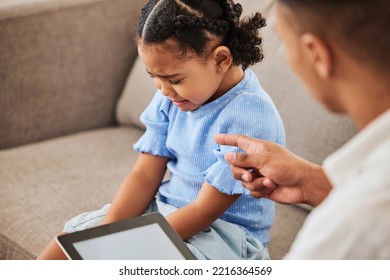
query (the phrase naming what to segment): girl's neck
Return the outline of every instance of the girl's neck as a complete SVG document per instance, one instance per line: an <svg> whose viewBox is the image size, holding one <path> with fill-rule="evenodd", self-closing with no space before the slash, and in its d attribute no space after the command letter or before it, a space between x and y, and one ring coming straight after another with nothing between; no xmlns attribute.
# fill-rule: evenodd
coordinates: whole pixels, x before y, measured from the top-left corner
<svg viewBox="0 0 390 280"><path fill-rule="evenodd" d="M236 66L232 65L229 69L224 75L224 77L219 88L218 87L217 93L218 94L214 95L214 100L222 96L223 95L235 86L240 82L241 82L244 77L244 71L240 66Z"/></svg>

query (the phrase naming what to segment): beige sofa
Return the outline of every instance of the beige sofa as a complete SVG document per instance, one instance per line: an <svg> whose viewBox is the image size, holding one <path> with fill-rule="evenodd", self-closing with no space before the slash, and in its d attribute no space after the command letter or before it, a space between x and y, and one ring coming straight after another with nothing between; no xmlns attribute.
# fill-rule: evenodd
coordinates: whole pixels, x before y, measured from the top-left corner
<svg viewBox="0 0 390 280"><path fill-rule="evenodd" d="M131 146L141 134L143 128L138 119L139 115L154 93L152 84L137 56L133 40L134 28L143 0L2 0L0 4L0 219L0 259L34 259L50 239L62 229L64 221L81 212L96 209L112 199L121 182L134 162L136 155ZM356 132L348 119L327 113L309 97L284 62L280 44L272 26L273 12L267 1L247 1L241 1L246 14L256 10L265 12L269 23L264 32L266 56L263 62L253 67L263 86L273 98L285 123L288 148L309 160L320 163L324 157L340 146ZM278 205L270 248L272 258L279 259L287 252L291 243L309 211L301 207Z"/></svg>

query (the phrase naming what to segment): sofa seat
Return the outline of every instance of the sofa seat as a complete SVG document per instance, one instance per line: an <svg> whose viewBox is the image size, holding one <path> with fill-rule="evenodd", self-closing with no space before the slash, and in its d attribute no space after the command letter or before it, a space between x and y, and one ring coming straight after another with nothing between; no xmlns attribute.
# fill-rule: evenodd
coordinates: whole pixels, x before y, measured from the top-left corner
<svg viewBox="0 0 390 280"><path fill-rule="evenodd" d="M274 223L271 228L271 236L270 240L269 249L271 259L276 260L281 260L288 251L296 236L299 230L302 226L306 218L310 211L310 209L301 207L300 206L290 205L276 204L276 208L275 219Z"/></svg>
<svg viewBox="0 0 390 280"><path fill-rule="evenodd" d="M126 127L112 127L89 131L0 151L0 197L8 197L6 201L2 200L0 236L1 242L0 259L33 259L39 253L50 239L61 230L65 221L75 215L88 210L94 210L111 201L122 181L134 163L137 154L132 148L132 144L142 135L142 130Z"/></svg>
<svg viewBox="0 0 390 280"><path fill-rule="evenodd" d="M0 217L2 223L0 235L1 242L0 259L34 259L49 241L62 230L64 222L76 215L85 211L95 210L111 200L116 193L122 181L134 163L137 154L132 148L132 144L142 135L142 130L128 127L111 127L84 132L14 148L0 151L0 175L2 186L0 190L0 196L10 198L2 206ZM279 259L288 247L306 217L307 213L301 209L289 206L277 205L276 225L272 228L272 240L278 241L270 245L271 257ZM287 217L289 221L288 225L280 222ZM42 230L42 224L47 226Z"/></svg>

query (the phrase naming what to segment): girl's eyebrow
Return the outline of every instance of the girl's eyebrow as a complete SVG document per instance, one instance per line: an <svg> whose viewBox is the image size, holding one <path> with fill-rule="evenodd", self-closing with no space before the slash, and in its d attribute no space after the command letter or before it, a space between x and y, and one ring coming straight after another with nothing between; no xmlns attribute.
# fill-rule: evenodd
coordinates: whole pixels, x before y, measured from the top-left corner
<svg viewBox="0 0 390 280"><path fill-rule="evenodd" d="M156 76L162 78L169 79L179 76L180 74L164 75L154 74L150 72L145 68L146 72L150 75L152 76Z"/></svg>

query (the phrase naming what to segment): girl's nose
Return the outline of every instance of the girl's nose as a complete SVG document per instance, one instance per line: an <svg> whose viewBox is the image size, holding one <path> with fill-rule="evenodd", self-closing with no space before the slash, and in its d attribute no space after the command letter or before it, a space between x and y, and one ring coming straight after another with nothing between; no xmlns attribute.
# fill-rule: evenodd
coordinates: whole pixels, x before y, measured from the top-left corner
<svg viewBox="0 0 390 280"><path fill-rule="evenodd" d="M169 97L169 96L173 96L174 94L174 92L173 92L171 87L165 83L160 83L160 88L158 88L162 91L163 95Z"/></svg>

